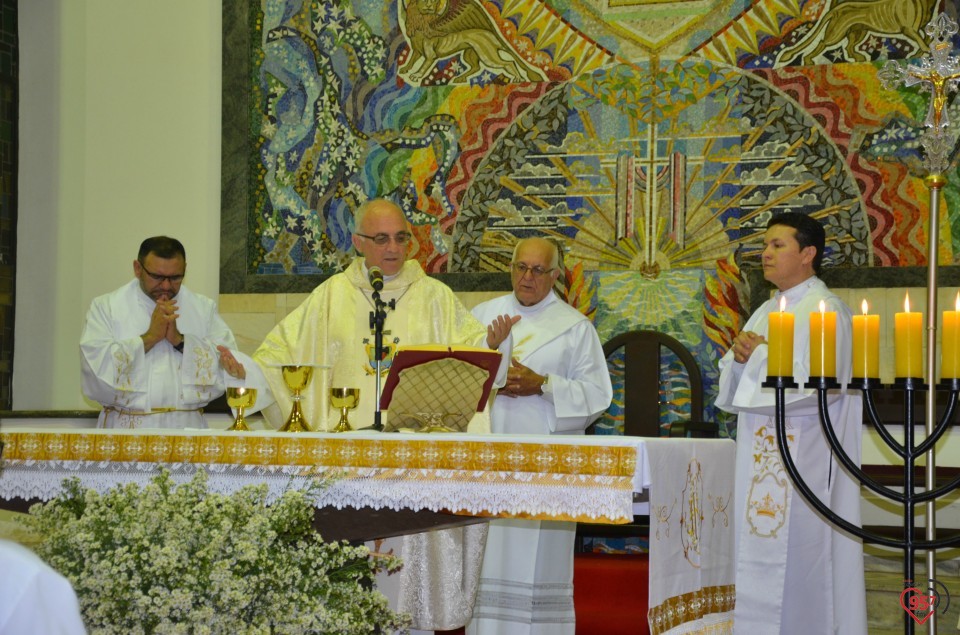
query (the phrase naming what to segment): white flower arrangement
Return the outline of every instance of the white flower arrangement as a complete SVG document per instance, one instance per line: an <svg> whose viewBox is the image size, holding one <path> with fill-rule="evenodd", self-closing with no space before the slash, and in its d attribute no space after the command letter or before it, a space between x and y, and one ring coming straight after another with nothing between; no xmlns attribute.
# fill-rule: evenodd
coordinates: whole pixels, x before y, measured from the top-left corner
<svg viewBox="0 0 960 635"><path fill-rule="evenodd" d="M177 486L165 470L141 490L136 484L122 485L103 494L82 488L78 479L67 480L59 498L31 508L27 523L42 540L35 548L40 556L72 582L79 599L84 620L90 633L157 634L325 633L344 634L406 631L410 617L390 611L385 597L374 588L373 577L379 570L395 571L401 564L395 557L374 557L367 548L325 542L312 526L313 511L312 492L289 489L275 502L268 504L266 486L246 486L230 496L208 492L206 472L199 471L190 483Z"/></svg>

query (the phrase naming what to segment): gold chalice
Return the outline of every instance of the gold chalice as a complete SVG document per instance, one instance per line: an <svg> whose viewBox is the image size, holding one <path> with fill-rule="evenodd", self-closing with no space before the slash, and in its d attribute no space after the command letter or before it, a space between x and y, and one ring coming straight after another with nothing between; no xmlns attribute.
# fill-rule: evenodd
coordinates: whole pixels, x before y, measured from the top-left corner
<svg viewBox="0 0 960 635"><path fill-rule="evenodd" d="M238 431L248 431L249 429L243 416L244 408L250 408L255 404L257 392L256 388L240 387L228 387L226 390L226 399L229 406L237 410L236 418L232 426L227 430Z"/></svg>
<svg viewBox="0 0 960 635"><path fill-rule="evenodd" d="M351 431L352 429L348 420L348 411L357 407L359 400L360 388L331 388L330 395L331 403L335 408L339 408L341 413L340 420L332 432L340 432Z"/></svg>
<svg viewBox="0 0 960 635"><path fill-rule="evenodd" d="M312 430L303 416L300 405L301 391L309 384L313 371L313 365L282 365L282 373L285 383L292 393L293 406L290 416L280 431L299 432Z"/></svg>

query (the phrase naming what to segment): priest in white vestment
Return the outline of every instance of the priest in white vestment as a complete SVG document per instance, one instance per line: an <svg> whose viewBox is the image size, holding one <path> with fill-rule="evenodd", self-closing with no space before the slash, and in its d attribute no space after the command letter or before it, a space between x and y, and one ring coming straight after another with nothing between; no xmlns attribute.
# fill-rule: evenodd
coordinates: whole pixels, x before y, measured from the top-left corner
<svg viewBox="0 0 960 635"><path fill-rule="evenodd" d="M413 235L401 210L389 200L373 199L359 207L355 219L354 246L361 255L344 271L321 283L300 306L275 326L252 357L256 364L237 352L223 351L223 366L233 377L245 377L244 384L262 388L263 376L270 389L258 391L256 406L248 412L263 408L263 415L272 426L281 428L292 409L292 398L282 378L282 364L316 364L316 372L301 396L301 410L308 425L314 430L333 431L340 413L329 405L330 387L360 388L360 403L348 416L354 429L372 425L376 406L375 342L369 316L374 307L370 270L376 266L383 274L382 302L395 304L385 315L383 344L386 349L381 368L383 381L397 347L406 345L443 344L498 347L508 335L512 321L503 316L486 328L469 313L447 285L427 276L417 261L406 259ZM399 579L378 582L394 609L412 614L415 628L427 630L450 630L464 625L471 614L487 525L476 524L460 529L422 533L391 540L380 549L398 549L405 563ZM479 429L471 423L470 432L487 432L488 424ZM506 377L506 364L502 362L502 377Z"/></svg>
<svg viewBox="0 0 960 635"><path fill-rule="evenodd" d="M218 347L235 348L234 335L219 315L214 301L191 291L182 284L186 269L185 250L179 240L163 236L145 239L133 264L135 279L115 291L95 298L89 308L80 342L83 393L87 398L103 405L97 427L119 428L206 428L201 408L225 392L225 376L219 365Z"/></svg>
<svg viewBox="0 0 960 635"><path fill-rule="evenodd" d="M551 290L560 273L558 245L542 238L530 238L518 242L511 265L514 293L478 305L472 313L485 324L506 315L521 316L509 335L513 358L505 386L497 393L490 413L493 433L538 434L583 434L585 428L609 407L613 395L606 359L595 328L584 315L564 302ZM466 630L467 634L510 635L574 635L575 627L573 599L573 553L576 523L560 521L496 520L491 522L473 617Z"/></svg>
<svg viewBox="0 0 960 635"><path fill-rule="evenodd" d="M810 375L809 315L824 303L826 312L837 312L837 381L845 387L852 375L850 309L816 277L823 254L826 233L815 219L802 214L789 213L776 216L768 223L762 257L764 277L778 288L776 295L753 314L720 363L721 373L717 407L738 414L736 482L736 581L735 632L744 635L833 633L837 635L866 634L865 588L861 541L842 532L818 515L794 487L781 462L776 440L774 390L760 387L767 376L767 331L769 314L779 308L782 297L786 311L795 315L793 376L801 389L786 391L786 419L790 453L808 487L836 513L857 526L860 521L859 483L839 466L820 425L816 391L802 388ZM862 411L861 395L845 390L829 392L829 417L843 448L855 464L860 462Z"/></svg>

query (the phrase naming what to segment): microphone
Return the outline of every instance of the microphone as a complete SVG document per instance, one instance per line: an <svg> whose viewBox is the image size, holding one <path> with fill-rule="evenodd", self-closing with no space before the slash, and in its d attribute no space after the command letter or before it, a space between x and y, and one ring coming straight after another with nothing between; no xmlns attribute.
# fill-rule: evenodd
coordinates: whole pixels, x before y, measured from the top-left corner
<svg viewBox="0 0 960 635"><path fill-rule="evenodd" d="M371 266L368 271L368 280L373 289L378 292L382 290L384 281L383 272L378 266Z"/></svg>

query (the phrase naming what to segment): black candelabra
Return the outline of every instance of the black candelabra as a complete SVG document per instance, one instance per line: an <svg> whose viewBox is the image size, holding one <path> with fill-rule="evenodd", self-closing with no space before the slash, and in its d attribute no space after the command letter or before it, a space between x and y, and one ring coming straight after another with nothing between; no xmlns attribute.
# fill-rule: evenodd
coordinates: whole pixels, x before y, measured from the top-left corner
<svg viewBox="0 0 960 635"><path fill-rule="evenodd" d="M868 531L838 515L813 492L797 469L786 442L785 390L797 388L798 384L791 377L769 377L762 386L774 389L776 397L775 421L778 446L783 463L798 492L822 515L833 524L867 542L904 550L903 579L913 582L916 550L932 552L940 549L960 546L960 535L950 538L917 540L915 534L916 505L934 501L960 486L960 476L939 487L928 488L921 492L915 491L914 470L918 458L931 451L950 425L960 391L960 379L945 380L937 388L948 391L949 397L944 411L930 434L918 444L915 439L914 393L930 389L920 378L897 379L892 388L904 391L903 443L896 439L879 416L874 399L874 391L888 388L875 379L859 377L847 385L848 390L862 391L865 409L872 424L888 447L903 460L903 492L886 486L865 474L861 468L845 451L836 434L828 410L828 391L840 389L840 385L835 378L819 377L805 383L803 388L817 390L821 426L835 456L848 472L864 486L887 499L901 503L903 511L903 538L893 538ZM912 634L917 623L934 619L935 603L928 602L929 593L913 595L927 603L904 612L904 633Z"/></svg>

